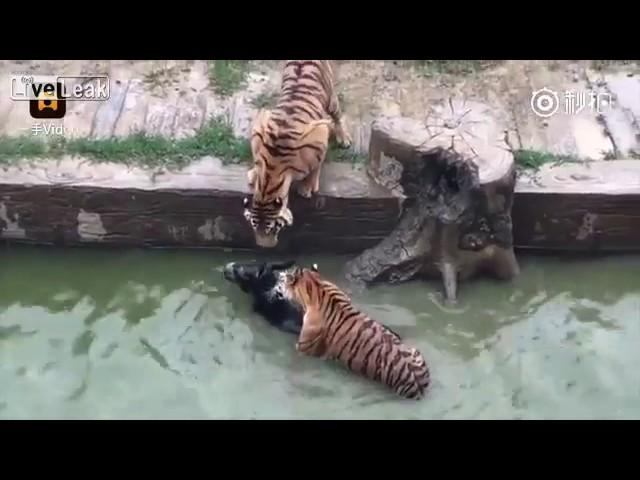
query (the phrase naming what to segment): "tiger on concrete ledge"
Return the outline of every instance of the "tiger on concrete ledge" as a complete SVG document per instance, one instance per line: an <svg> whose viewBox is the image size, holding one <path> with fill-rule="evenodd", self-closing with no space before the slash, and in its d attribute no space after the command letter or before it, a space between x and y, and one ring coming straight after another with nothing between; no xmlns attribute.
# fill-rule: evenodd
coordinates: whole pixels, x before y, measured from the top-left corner
<svg viewBox="0 0 640 480"><path fill-rule="evenodd" d="M257 246L272 248L278 244L278 236L282 229L293 224L293 216L288 206L289 194L292 182L300 182L296 190L302 197L309 198L319 190L321 168L326 156L331 132L342 147L347 148L353 143L346 129L334 83L334 76L330 61L324 60L293 60L285 62L279 99L273 110L263 109L257 114L252 126L251 143L253 166L248 172L249 187L252 192L252 199L244 197L244 217L251 224Z"/></svg>
<svg viewBox="0 0 640 480"><path fill-rule="evenodd" d="M334 284L323 278L314 264L313 269L297 267L280 273L281 278L277 287L282 293L284 297L300 305L304 312L302 329L295 348L306 355L336 360L342 364L349 370L384 384L401 397L418 400L423 398L430 383L430 371L422 354L416 349L405 344L397 334L384 325L374 320L354 306L350 298Z"/></svg>

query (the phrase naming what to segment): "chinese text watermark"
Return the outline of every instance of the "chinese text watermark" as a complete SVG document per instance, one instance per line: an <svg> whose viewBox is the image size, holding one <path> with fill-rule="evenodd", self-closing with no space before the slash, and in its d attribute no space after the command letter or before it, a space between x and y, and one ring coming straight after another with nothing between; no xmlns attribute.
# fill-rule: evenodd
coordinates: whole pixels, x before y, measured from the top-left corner
<svg viewBox="0 0 640 480"><path fill-rule="evenodd" d="M47 135L54 136L65 136L70 135L74 133L74 129L67 128L63 125L59 124L50 123L41 122L43 123L33 123L30 129L33 136L39 136Z"/></svg>
<svg viewBox="0 0 640 480"><path fill-rule="evenodd" d="M613 98L611 94L607 92L598 92L591 90L569 90L562 92L557 92L545 87L532 93L530 101L532 111L538 116L544 118L550 117L557 113L562 107L562 111L568 115L577 115L587 107L594 113L601 114L607 109L611 108L613 104Z"/></svg>

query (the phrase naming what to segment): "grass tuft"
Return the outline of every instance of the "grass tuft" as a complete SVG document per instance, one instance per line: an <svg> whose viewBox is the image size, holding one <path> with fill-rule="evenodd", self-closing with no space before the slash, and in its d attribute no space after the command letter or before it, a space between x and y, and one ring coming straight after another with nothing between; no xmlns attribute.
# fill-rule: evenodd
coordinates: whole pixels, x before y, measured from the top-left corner
<svg viewBox="0 0 640 480"><path fill-rule="evenodd" d="M149 135L145 133L135 133L125 137L102 139L93 139L81 138L67 139L63 137L47 142L40 138L29 135L18 137L0 137L0 164L14 164L22 158L58 158L64 155L75 155L96 161L105 161L157 168L180 168L188 165L191 160L210 155L220 158L224 163L239 163L248 161L252 157L248 140L235 137L231 126L220 117L213 118L199 129L194 136L176 140L157 135Z"/></svg>
<svg viewBox="0 0 640 480"><path fill-rule="evenodd" d="M501 61L493 60L415 60L414 64L425 76L448 75L468 75L482 71L497 65Z"/></svg>
<svg viewBox="0 0 640 480"><path fill-rule="evenodd" d="M229 96L245 87L246 83L246 78L250 66L249 61L243 60L211 60L209 63L209 79L215 93L222 96Z"/></svg>
<svg viewBox="0 0 640 480"><path fill-rule="evenodd" d="M514 161L517 167L523 170L537 170L544 165L549 163L554 164L572 163L581 162L581 160L573 156L565 155L557 155L547 152L532 150L523 149L514 151Z"/></svg>
<svg viewBox="0 0 640 480"><path fill-rule="evenodd" d="M167 89L177 84L179 80L179 67L175 66L171 67L164 67L155 69L143 75L143 82L153 90L157 88L161 90L166 94L166 89Z"/></svg>
<svg viewBox="0 0 640 480"><path fill-rule="evenodd" d="M250 163L251 159L250 143L247 139L235 137L231 126L220 116L206 123L194 136L177 140L155 135L136 133L126 137L103 139L89 139L85 138L67 139L60 137L47 142L38 137L27 135L19 137L0 137L0 165L11 165L25 159L50 158L58 158L64 155L80 156L97 162L111 162L157 169L162 168L182 168L194 160L209 155L219 158L226 164L237 164ZM547 152L522 149L514 151L514 160L518 169L535 171L545 164L560 164L570 162L582 162L579 158L566 155L557 155ZM351 148L345 149L339 146L332 137L327 156L327 162L362 164L367 162L367 156L356 152Z"/></svg>
<svg viewBox="0 0 640 480"><path fill-rule="evenodd" d="M265 91L256 96L251 102L253 106L259 109L268 108L274 108L278 102L279 92L269 92Z"/></svg>
<svg viewBox="0 0 640 480"><path fill-rule="evenodd" d="M43 156L47 153L48 147L47 143L33 136L27 135L17 137L0 137L0 163L5 164L12 164L22 158L37 158Z"/></svg>
<svg viewBox="0 0 640 480"><path fill-rule="evenodd" d="M250 163L252 155L249 140L235 137L231 126L221 116L211 119L196 132L194 136L175 140L158 135L151 135L141 132L122 137L99 139L57 137L53 140L46 141L41 137L26 135L19 137L0 137L0 165L12 165L26 159L59 158L64 155L79 156L95 162L112 162L154 169L181 169L194 160L210 155L219 158L226 164L235 164ZM326 161L342 162L354 164L366 162L366 157L351 150L341 148L332 140Z"/></svg>
<svg viewBox="0 0 640 480"><path fill-rule="evenodd" d="M367 160L366 156L356 152L351 148L346 149L338 145L332 137L330 141L329 148L327 152L327 156L326 161L331 162L358 164L364 164Z"/></svg>

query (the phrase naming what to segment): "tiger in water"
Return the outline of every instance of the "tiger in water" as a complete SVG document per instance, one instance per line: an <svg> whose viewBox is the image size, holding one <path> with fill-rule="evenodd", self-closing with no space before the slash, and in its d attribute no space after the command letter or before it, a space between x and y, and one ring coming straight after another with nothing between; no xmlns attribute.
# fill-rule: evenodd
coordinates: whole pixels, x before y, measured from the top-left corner
<svg viewBox="0 0 640 480"><path fill-rule="evenodd" d="M248 172L248 183L253 196L244 198L244 217L251 224L257 246L272 248L278 244L278 236L282 229L293 224L293 216L288 206L289 193L292 182L300 182L296 190L302 197L309 198L319 190L321 167L326 157L331 131L342 148L348 148L352 142L346 130L334 82L333 70L329 61L323 60L288 60L284 68L279 99L275 107L271 110L263 109L257 114L252 126L251 143L253 166Z"/></svg>
<svg viewBox="0 0 640 480"><path fill-rule="evenodd" d="M303 325L295 348L306 355L336 360L346 366L349 370L384 384L403 397L417 400L423 398L430 383L430 372L425 360L419 351L403 343L400 336L356 308L349 297L334 284L323 278L318 272L317 264L312 269L297 267L282 273L277 289L287 299L301 306L304 310Z"/></svg>

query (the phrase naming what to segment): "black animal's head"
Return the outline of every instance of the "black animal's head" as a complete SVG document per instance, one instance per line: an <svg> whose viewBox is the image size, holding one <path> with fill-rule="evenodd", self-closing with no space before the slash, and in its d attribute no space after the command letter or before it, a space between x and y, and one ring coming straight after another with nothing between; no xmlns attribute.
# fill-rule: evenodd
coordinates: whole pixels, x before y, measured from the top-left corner
<svg viewBox="0 0 640 480"><path fill-rule="evenodd" d="M288 269L294 265L296 261L289 261L280 263L262 262L246 262L248 263L234 262L228 263L223 270L223 275L225 279L238 285L244 292L264 292L273 289L276 285L279 279L278 272Z"/></svg>
<svg viewBox="0 0 640 480"><path fill-rule="evenodd" d="M238 286L252 298L253 308L258 313L272 325L284 331L298 335L301 331L303 314L299 306L283 297L278 288L282 273L295 265L295 260L281 263L259 262L233 262L226 265L223 271L223 275L226 280Z"/></svg>

